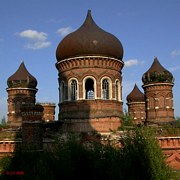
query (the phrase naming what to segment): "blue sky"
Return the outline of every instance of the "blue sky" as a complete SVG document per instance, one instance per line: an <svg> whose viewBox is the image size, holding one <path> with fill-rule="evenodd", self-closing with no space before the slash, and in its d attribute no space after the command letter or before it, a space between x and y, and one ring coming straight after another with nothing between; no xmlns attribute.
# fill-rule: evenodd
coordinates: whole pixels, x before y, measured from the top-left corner
<svg viewBox="0 0 180 180"><path fill-rule="evenodd" d="M0 90L0 119L7 114L7 80L17 69L23 59L28 70L38 81L38 91L36 96L38 102L55 102L58 107L58 73L55 67L56 59L55 55L56 47L65 35L75 30L81 26L86 16L88 9L90 9L94 20L101 28L113 34L122 42L124 49L124 56L123 60L126 64L122 71L123 73L123 96L124 108L126 108L126 97L131 91L136 83L142 92L142 82L141 80L143 73L147 71L151 65L155 56L159 59L160 63L174 75L175 83L173 90L174 98L175 116L180 116L180 25L180 1L178 0L96 0L30 0L26 1L22 0L1 0L0 3ZM58 113L58 109L56 109L56 118Z"/></svg>

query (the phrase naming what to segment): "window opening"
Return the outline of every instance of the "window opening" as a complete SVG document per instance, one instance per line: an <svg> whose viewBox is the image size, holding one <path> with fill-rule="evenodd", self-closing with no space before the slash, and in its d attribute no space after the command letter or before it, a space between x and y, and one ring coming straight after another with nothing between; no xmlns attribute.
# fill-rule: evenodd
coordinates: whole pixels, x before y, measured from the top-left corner
<svg viewBox="0 0 180 180"><path fill-rule="evenodd" d="M77 84L76 80L72 80L71 83L71 100L77 100Z"/></svg>
<svg viewBox="0 0 180 180"><path fill-rule="evenodd" d="M116 100L119 100L119 84L117 80L116 82L116 88L115 86L116 92Z"/></svg>
<svg viewBox="0 0 180 180"><path fill-rule="evenodd" d="M109 99L109 83L107 79L104 79L102 82L102 98L105 99Z"/></svg>
<svg viewBox="0 0 180 180"><path fill-rule="evenodd" d="M86 80L85 87L86 95L86 99L94 99L94 81L93 80L89 78L89 79Z"/></svg>
<svg viewBox="0 0 180 180"><path fill-rule="evenodd" d="M61 90L60 88L61 96L60 95L61 99L62 103L65 99L65 86L63 81L61 84L61 88L60 86Z"/></svg>

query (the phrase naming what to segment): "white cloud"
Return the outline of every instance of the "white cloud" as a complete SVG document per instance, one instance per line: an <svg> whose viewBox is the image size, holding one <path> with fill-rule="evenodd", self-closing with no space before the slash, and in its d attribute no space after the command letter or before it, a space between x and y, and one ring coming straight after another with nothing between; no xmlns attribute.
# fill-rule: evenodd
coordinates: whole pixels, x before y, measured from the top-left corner
<svg viewBox="0 0 180 180"><path fill-rule="evenodd" d="M40 41L45 41L47 38L47 34L43 32L39 32L35 30L29 30L31 29L27 30L26 30L18 34L20 35L20 36L25 38L34 40L37 41L35 40Z"/></svg>
<svg viewBox="0 0 180 180"><path fill-rule="evenodd" d="M171 54L172 57L180 56L180 50L176 50L176 49L172 51Z"/></svg>
<svg viewBox="0 0 180 180"><path fill-rule="evenodd" d="M28 30L23 31L17 34L21 37L24 38L26 38L28 40L27 45L26 43L24 47L28 49L32 49L35 50L39 49L46 48L49 46L50 46L51 43L48 40L47 42L48 36L48 34L43 32L39 32L35 30L28 29Z"/></svg>
<svg viewBox="0 0 180 180"><path fill-rule="evenodd" d="M25 48L30 49L36 50L49 47L51 43L49 41L43 42L39 41L37 42L31 43L27 43L25 46Z"/></svg>
<svg viewBox="0 0 180 180"><path fill-rule="evenodd" d="M64 27L59 29L55 32L61 36L65 36L73 31L74 30L70 27Z"/></svg>
<svg viewBox="0 0 180 180"><path fill-rule="evenodd" d="M138 60L136 59L131 59L124 62L125 63L125 67L130 67L138 64Z"/></svg>

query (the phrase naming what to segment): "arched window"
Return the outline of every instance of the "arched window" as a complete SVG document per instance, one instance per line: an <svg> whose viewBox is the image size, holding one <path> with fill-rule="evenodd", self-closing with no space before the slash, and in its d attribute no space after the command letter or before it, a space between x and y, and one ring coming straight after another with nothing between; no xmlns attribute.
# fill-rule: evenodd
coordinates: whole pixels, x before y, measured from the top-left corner
<svg viewBox="0 0 180 180"><path fill-rule="evenodd" d="M153 96L152 96L150 97L149 98L149 108L152 109L155 107L155 101Z"/></svg>
<svg viewBox="0 0 180 180"><path fill-rule="evenodd" d="M71 88L71 100L77 100L77 81L76 80L72 80L70 84Z"/></svg>
<svg viewBox="0 0 180 180"><path fill-rule="evenodd" d="M94 99L94 80L90 78L88 78L85 83L86 98L87 99Z"/></svg>
<svg viewBox="0 0 180 180"><path fill-rule="evenodd" d="M159 101L158 102L159 108L164 108L165 106L165 101L164 103L165 99L164 96L160 95L162 96L159 96Z"/></svg>
<svg viewBox="0 0 180 180"><path fill-rule="evenodd" d="M65 99L65 86L64 82L61 82L60 87L60 102L63 102Z"/></svg>
<svg viewBox="0 0 180 180"><path fill-rule="evenodd" d="M108 79L104 79L102 82L102 98L105 99L109 99L109 83Z"/></svg>
<svg viewBox="0 0 180 180"><path fill-rule="evenodd" d="M116 100L117 100L121 99L119 98L120 94L119 89L119 82L120 81L116 80L115 87L115 94Z"/></svg>
<svg viewBox="0 0 180 180"><path fill-rule="evenodd" d="M166 96L165 100L165 104L166 108L168 105L171 109L173 106L173 97L172 93L168 93Z"/></svg>

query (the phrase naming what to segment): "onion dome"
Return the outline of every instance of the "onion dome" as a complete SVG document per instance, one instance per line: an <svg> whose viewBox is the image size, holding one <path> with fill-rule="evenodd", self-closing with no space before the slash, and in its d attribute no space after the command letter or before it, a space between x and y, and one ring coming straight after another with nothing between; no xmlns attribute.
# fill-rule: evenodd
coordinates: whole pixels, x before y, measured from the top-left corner
<svg viewBox="0 0 180 180"><path fill-rule="evenodd" d="M56 57L57 61L60 61L67 58L75 57L79 56L98 55L113 57L122 60L123 56L123 48L121 42L113 35L105 31L98 26L96 24L93 19L91 15L91 11L89 9L87 15L87 16L84 22L81 26L80 28L66 36L59 44L56 50Z"/></svg>
<svg viewBox="0 0 180 180"><path fill-rule="evenodd" d="M147 72L145 72L142 78L142 80L144 84L153 83L165 83L163 82L173 83L174 81L174 79L172 73L165 69L160 63L157 58L155 58L153 63Z"/></svg>
<svg viewBox="0 0 180 180"><path fill-rule="evenodd" d="M36 78L31 75L26 68L24 64L24 62L22 62L19 67L18 69L13 75L8 78L7 82L8 88L36 88L37 84L37 82Z"/></svg>
<svg viewBox="0 0 180 180"><path fill-rule="evenodd" d="M145 96L144 95L139 89L136 84L135 84L134 88L131 92L127 97L126 99L128 103L133 102L144 102L145 100Z"/></svg>

